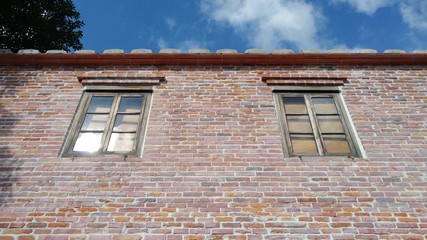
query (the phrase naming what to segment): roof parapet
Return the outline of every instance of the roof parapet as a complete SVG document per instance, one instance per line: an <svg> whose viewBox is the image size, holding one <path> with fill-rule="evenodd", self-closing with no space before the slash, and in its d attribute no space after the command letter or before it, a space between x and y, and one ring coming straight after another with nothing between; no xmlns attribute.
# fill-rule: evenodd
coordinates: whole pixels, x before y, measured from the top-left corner
<svg viewBox="0 0 427 240"><path fill-rule="evenodd" d="M158 53L153 53L148 49L134 49L130 54L121 49L108 49L101 53L97 53L93 50L79 50L71 54L61 50L50 50L45 53L41 53L37 50L33 49L20 50L18 54L13 53L9 50L0 50L0 65L80 65L84 66L91 65L184 65L210 66L215 65L219 66L258 65L427 65L427 50L418 50L411 53L396 49L390 49L380 53L372 49L361 49L351 53L341 49L333 49L327 52L323 52L315 50L303 50L302 52L296 53L289 49L277 49L270 53L265 52L261 49L249 49L243 53L239 53L234 49L221 49L216 51L216 53L212 53L207 49L190 49L188 53L183 53L178 49L163 49Z"/></svg>
<svg viewBox="0 0 427 240"><path fill-rule="evenodd" d="M302 49L299 53L362 53L379 53L376 49L355 49L351 50L343 48L337 48L335 49L324 50L314 49ZM275 54L289 54L298 53L291 49L275 49L270 52L264 50L259 48L249 48L242 53L249 53L266 54L270 53ZM200 48L192 48L187 51L189 52L184 52L179 49L173 48L165 48L159 50L159 53L191 53L211 53L210 49ZM22 49L17 52L20 54L37 54L42 53L36 49ZM102 53L114 54L126 53L124 49L105 49ZM217 49L216 53L220 54L239 53L236 49ZM153 53L152 49L139 48L141 49L134 49L129 53ZM84 49L82 50L77 50L73 53L78 54L93 54L97 51L88 49ZM386 49L383 53L399 53L403 54L408 52L407 51L400 49ZM63 50L53 49L54 50L49 50L45 53L52 54L59 54L70 53ZM12 53L11 49L0 49L0 53ZM411 53L427 53L427 50L415 50Z"/></svg>

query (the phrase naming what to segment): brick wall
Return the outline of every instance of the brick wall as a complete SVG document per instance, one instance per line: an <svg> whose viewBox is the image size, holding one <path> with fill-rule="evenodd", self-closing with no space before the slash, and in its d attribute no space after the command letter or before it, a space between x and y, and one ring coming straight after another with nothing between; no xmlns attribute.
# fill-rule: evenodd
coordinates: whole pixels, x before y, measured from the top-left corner
<svg viewBox="0 0 427 240"><path fill-rule="evenodd" d="M427 131L426 92L427 68L418 66L344 66L331 69L318 66L282 66L278 67L252 66L203 67L189 66L26 67L0 66L0 155L1 159L0 176L0 239L169 239L356 239L426 239L427 231ZM167 81L154 87L153 98L142 157L95 157L59 158L58 154L82 93L83 88L76 76L97 77L156 76L161 74ZM339 76L348 79L343 88L344 98L368 158L322 157L284 158L281 137L271 89L260 77L265 74L281 76Z"/></svg>

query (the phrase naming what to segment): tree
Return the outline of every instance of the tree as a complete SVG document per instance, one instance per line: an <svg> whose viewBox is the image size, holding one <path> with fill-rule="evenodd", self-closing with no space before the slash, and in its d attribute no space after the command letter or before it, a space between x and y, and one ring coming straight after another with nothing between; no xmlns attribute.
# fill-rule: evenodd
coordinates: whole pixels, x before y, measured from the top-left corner
<svg viewBox="0 0 427 240"><path fill-rule="evenodd" d="M21 49L37 49L43 52L50 49L60 49L68 51L72 49L77 50L83 47L80 39L83 35L80 29L84 24L80 19L80 13L76 11L75 7L72 0L2 0L0 6L0 49L11 49L14 53Z"/></svg>

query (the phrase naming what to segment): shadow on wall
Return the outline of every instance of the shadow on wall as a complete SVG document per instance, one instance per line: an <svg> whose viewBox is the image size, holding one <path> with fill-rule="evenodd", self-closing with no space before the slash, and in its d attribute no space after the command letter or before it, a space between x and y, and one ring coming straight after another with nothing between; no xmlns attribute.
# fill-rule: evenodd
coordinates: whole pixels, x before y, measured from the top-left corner
<svg viewBox="0 0 427 240"><path fill-rule="evenodd" d="M18 121L17 115L5 109L4 104L9 97L14 94L14 86L10 87L5 87L4 83L5 80L0 78L0 81L2 88L0 91L0 206L2 206L11 195L13 187L16 183L14 179L13 174L22 164L12 151L11 148L11 144L12 144L10 140L13 136L13 127Z"/></svg>

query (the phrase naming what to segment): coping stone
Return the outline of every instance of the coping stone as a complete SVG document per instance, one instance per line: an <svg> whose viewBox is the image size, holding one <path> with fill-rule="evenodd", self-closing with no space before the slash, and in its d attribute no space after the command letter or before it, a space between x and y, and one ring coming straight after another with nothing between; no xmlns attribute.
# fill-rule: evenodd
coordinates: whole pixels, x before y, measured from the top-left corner
<svg viewBox="0 0 427 240"><path fill-rule="evenodd" d="M295 52L291 49L275 49L271 52L274 54L286 54L293 53Z"/></svg>
<svg viewBox="0 0 427 240"><path fill-rule="evenodd" d="M64 50L49 50L45 53L50 54L63 54L68 53Z"/></svg>
<svg viewBox="0 0 427 240"><path fill-rule="evenodd" d="M0 53L11 53L13 52L9 49L0 49Z"/></svg>
<svg viewBox="0 0 427 240"><path fill-rule="evenodd" d="M237 53L237 50L235 49L219 49L215 52L217 53L224 54Z"/></svg>
<svg viewBox="0 0 427 240"><path fill-rule="evenodd" d="M302 52L300 53L320 53L320 50L314 49L305 49L300 51Z"/></svg>
<svg viewBox="0 0 427 240"><path fill-rule="evenodd" d="M267 52L263 49L256 48L253 48L245 50L245 53L265 53Z"/></svg>
<svg viewBox="0 0 427 240"><path fill-rule="evenodd" d="M20 54L36 54L40 53L40 51L36 49L22 49L17 52Z"/></svg>
<svg viewBox="0 0 427 240"><path fill-rule="evenodd" d="M427 54L427 50L417 50L413 51L413 53L426 54Z"/></svg>
<svg viewBox="0 0 427 240"><path fill-rule="evenodd" d="M328 50L328 53L349 53L348 49L342 48L335 48L337 49L332 49Z"/></svg>
<svg viewBox="0 0 427 240"><path fill-rule="evenodd" d="M113 53L115 54L120 53L124 53L124 50L122 49L107 49L103 51L103 53L107 53L108 54Z"/></svg>
<svg viewBox="0 0 427 240"><path fill-rule="evenodd" d="M166 49L162 49L161 48L160 53L181 53L181 50L180 49L168 48L164 48Z"/></svg>
<svg viewBox="0 0 427 240"><path fill-rule="evenodd" d="M133 53L152 53L152 50L150 49L134 49L130 52Z"/></svg>
<svg viewBox="0 0 427 240"><path fill-rule="evenodd" d="M406 53L406 51L399 49L388 49L383 52L385 53Z"/></svg>
<svg viewBox="0 0 427 240"><path fill-rule="evenodd" d="M96 53L95 50L76 50L75 53L78 54L92 54Z"/></svg>
<svg viewBox="0 0 427 240"><path fill-rule="evenodd" d="M210 53L209 49L196 48L194 49L189 49L189 53Z"/></svg>
<svg viewBox="0 0 427 240"><path fill-rule="evenodd" d="M355 53L378 53L377 50L373 49L358 49L353 52Z"/></svg>

